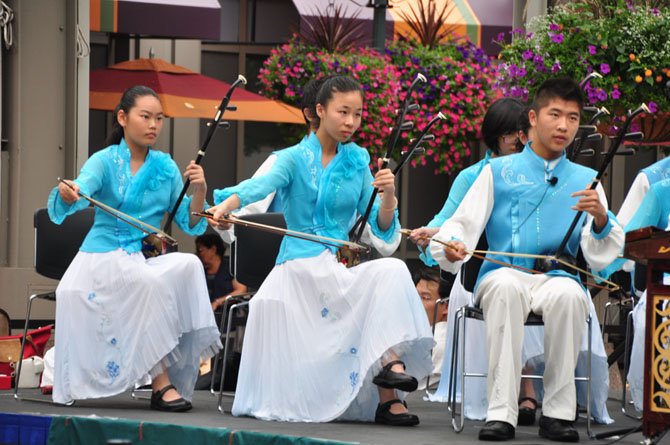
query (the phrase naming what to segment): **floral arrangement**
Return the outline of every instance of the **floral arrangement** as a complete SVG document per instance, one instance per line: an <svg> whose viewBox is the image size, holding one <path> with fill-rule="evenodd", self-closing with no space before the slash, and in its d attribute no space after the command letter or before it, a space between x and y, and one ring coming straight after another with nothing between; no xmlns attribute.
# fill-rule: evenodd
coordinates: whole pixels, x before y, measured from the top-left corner
<svg viewBox="0 0 670 445"><path fill-rule="evenodd" d="M470 146L479 136L479 127L492 94L495 73L487 56L474 45L467 43L451 43L432 48L413 45L409 42L388 42L385 54L366 48L358 48L343 52L330 53L310 45L294 36L289 42L273 50L259 74L262 91L266 96L299 105L303 87L311 79L334 74L349 75L359 81L364 90L364 107L361 127L354 136L354 141L369 150L374 166L378 157L383 156L391 127L395 121L396 110L400 105L411 82L419 71L428 78L428 83L415 90L415 98L421 109L408 119L415 121L415 128L401 135L404 142L422 130L431 118L441 111L448 116L448 121L436 124L431 131L436 137L434 141L426 142L424 154L412 161L413 165L425 165L429 159L435 162L435 173L449 173L461 167L470 154ZM293 135L291 142L296 141L305 133L303 128Z"/></svg>
<svg viewBox="0 0 670 445"><path fill-rule="evenodd" d="M595 70L604 78L590 80L585 87L586 99L590 105L606 107L616 115L622 115L629 109L635 109L643 102L647 103L651 111L670 111L670 101L665 92L665 84L670 78L670 40L667 33L670 28L670 10L653 8L645 4L635 5L630 1L619 0L610 5L603 5L604 13L595 15L589 6L580 1L556 7L549 14L532 19L528 31L512 30L512 43L504 42L504 35L498 35L498 42L503 46L499 57L501 61L497 83L504 95L527 99L545 79L558 75L567 75L579 81Z"/></svg>
<svg viewBox="0 0 670 445"><path fill-rule="evenodd" d="M397 41L388 45L386 52L392 63L399 70L402 84L406 86L410 84L416 73L420 72L427 77L428 82L420 85L415 92L416 100L420 105L416 130L421 131L429 120L439 112L447 116L446 122L436 124L430 131L436 136L436 140L425 144L425 155L411 161L412 165L425 165L428 157L436 164L435 173L449 173L463 165L463 161L469 159L472 143L481 137L480 128L483 117L494 94L492 90L496 75L496 71L487 55L480 48L466 40L457 43L453 42L432 47L422 46L415 46L406 41Z"/></svg>

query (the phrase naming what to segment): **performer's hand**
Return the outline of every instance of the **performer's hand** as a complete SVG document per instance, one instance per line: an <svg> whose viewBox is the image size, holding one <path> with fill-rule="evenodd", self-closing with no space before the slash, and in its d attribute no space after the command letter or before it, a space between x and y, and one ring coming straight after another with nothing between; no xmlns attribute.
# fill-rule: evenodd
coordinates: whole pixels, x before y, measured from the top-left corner
<svg viewBox="0 0 670 445"><path fill-rule="evenodd" d="M439 231L439 227L428 228L430 227L423 227L416 229L412 230L411 234L409 235L409 239L417 245L422 248L426 248L429 244L432 237Z"/></svg>
<svg viewBox="0 0 670 445"><path fill-rule="evenodd" d="M203 168L192 160L191 161L186 168L183 176L185 180L190 180L190 184L194 193L198 191L205 192L207 191L207 186Z"/></svg>
<svg viewBox="0 0 670 445"><path fill-rule="evenodd" d="M216 206L210 207L207 211L213 214L213 217L208 219L209 224L214 228L221 230L229 230L232 224L218 221L229 215L232 211L237 209L240 205L240 199L235 193Z"/></svg>
<svg viewBox="0 0 670 445"><path fill-rule="evenodd" d="M58 187L59 194L62 200L66 202L68 205L73 203L79 199L78 193L80 189L78 185L72 181L68 180L64 180L73 187L71 188L64 184L59 182Z"/></svg>
<svg viewBox="0 0 670 445"><path fill-rule="evenodd" d="M586 212L592 216L593 216L596 231L598 231L606 225L608 220L607 209L602 204L599 198L597 190L588 189L576 192L571 195L573 197L580 197L580 198L576 205L571 208L574 210Z"/></svg>
<svg viewBox="0 0 670 445"><path fill-rule="evenodd" d="M451 262L455 262L464 260L466 256L466 246L460 241L449 241L444 248L446 258Z"/></svg>
<svg viewBox="0 0 670 445"><path fill-rule="evenodd" d="M391 207L395 199L395 177L391 169L387 168L382 169L383 160L380 158L378 161L378 170L373 181L372 185L382 191L383 191L383 207L387 208Z"/></svg>

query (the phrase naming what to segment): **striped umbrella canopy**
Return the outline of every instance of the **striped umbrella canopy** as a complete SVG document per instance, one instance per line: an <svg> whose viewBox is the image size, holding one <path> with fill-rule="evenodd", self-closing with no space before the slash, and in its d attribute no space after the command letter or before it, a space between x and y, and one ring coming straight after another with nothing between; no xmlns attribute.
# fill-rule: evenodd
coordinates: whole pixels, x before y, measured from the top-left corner
<svg viewBox="0 0 670 445"><path fill-rule="evenodd" d="M510 31L512 27L514 0L422 0L426 6L430 3L439 11L446 5L448 14L443 24L446 29L450 29L455 36L466 36L490 55L498 54L500 47L492 41L499 33ZM307 29L307 23L320 13L332 14L334 7L340 6L345 20L360 23L362 28L357 39L358 45L371 45L373 28L373 8L365 6L368 2L347 0L291 0L301 17L300 26L302 30ZM389 7L386 11L386 39L397 38L398 34L405 35L411 31L405 18L415 19L412 10L418 11L418 0L389 0Z"/></svg>
<svg viewBox="0 0 670 445"><path fill-rule="evenodd" d="M144 85L153 89L160 97L166 117L213 118L221 101L230 88L230 84L195 72L188 69L157 58L147 59L142 58L116 64L90 73L90 99L89 108L100 110L114 110L125 90L136 85ZM225 115L225 120L259 121L304 124L304 119L301 110L278 101L238 88L233 93L229 105L238 107L236 111L228 111Z"/></svg>

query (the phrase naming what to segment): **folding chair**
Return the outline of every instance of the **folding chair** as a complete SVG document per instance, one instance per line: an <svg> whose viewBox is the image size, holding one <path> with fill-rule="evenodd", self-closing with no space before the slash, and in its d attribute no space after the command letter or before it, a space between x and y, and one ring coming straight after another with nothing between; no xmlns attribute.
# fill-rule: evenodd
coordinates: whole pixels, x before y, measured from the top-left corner
<svg viewBox="0 0 670 445"><path fill-rule="evenodd" d="M60 280L76 255L86 235L93 224L95 213L94 208L89 207L66 218L60 226L50 220L47 209L43 208L37 210L34 215L35 241L35 249L34 264L36 272L48 278ZM45 293L31 295L28 299L21 349L19 357L23 357L33 301L38 299L56 302L56 290ZM14 393L15 400L29 400L41 402L50 402L52 400L22 397L19 393L19 383L22 365L22 361L18 360Z"/></svg>
<svg viewBox="0 0 670 445"><path fill-rule="evenodd" d="M488 373L477 373L465 371L465 354L466 348L465 337L467 318L484 321L483 310L477 307L463 306L457 310L455 317L455 330L453 340L449 387L448 392L448 403L452 416L452 425L455 432L459 433L464 429L465 409L465 378L473 377L486 378ZM591 370L592 352L591 348L592 334L592 320L590 315L586 319L588 336L587 363L587 377L574 377L575 381L585 381L587 386L587 401L586 405L587 427L587 435L591 438ZM543 326L542 317L531 312L525 322L525 326ZM461 385L461 397L460 410L456 408L457 396L455 377L459 373ZM522 379L543 380L543 375L521 375Z"/></svg>
<svg viewBox="0 0 670 445"><path fill-rule="evenodd" d="M220 328L222 334L225 326L224 347L217 355L222 354L222 367L217 408L223 414L222 399L224 395L234 398L234 392L223 392L229 347L234 313L248 306L249 300L258 289L274 267L281 243L282 237L277 235L238 225L235 229L236 243L234 262L235 277L237 281L244 284L252 291L245 295L227 299L224 305ZM287 227L282 213L261 213L257 214L246 215L240 219L248 221L283 228ZM216 374L217 356L212 371L213 379ZM228 305L230 299L232 304Z"/></svg>
<svg viewBox="0 0 670 445"><path fill-rule="evenodd" d="M466 349L465 340L466 324L468 318L477 320L484 321L483 312L479 307L469 306L464 306L457 309L455 316L455 325L452 346L452 351L448 391L448 408L451 413L453 430L459 434L464 428L465 414L465 378L486 378L488 373L481 373L469 372L465 370L465 353ZM592 353L591 349L592 331L592 322L590 314L587 318L588 346L587 377L575 377L575 381L584 381L587 385L587 433L591 438L591 408L590 404L591 390L591 369ZM473 292L483 260L472 257L461 269L461 278L464 288L470 292ZM524 326L539 326L543 325L542 317L530 312ZM488 250L488 245L485 232L478 241L477 250ZM457 384L456 380L457 372L460 377L461 395L460 409L457 409ZM544 376L538 375L521 375L522 379L542 380ZM584 269L585 261L581 253L577 256L584 264L578 263Z"/></svg>

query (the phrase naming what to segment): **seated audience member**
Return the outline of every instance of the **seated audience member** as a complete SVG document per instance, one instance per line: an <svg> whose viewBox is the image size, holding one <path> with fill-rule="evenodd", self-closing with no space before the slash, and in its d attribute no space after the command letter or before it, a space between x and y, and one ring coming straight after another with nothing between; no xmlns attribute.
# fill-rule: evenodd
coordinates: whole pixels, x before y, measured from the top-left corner
<svg viewBox="0 0 670 445"><path fill-rule="evenodd" d="M196 254L203 264L205 270L208 290L213 311L222 305L228 296L237 295L247 292L247 287L236 280L229 272L229 259L224 257L225 251L225 247L220 235L213 233L207 233L197 237L195 241L196 247Z"/></svg>
<svg viewBox="0 0 670 445"><path fill-rule="evenodd" d="M430 376L430 389L436 388L440 380L442 364L446 341L447 327L448 304L437 304L438 300L449 297L449 289L448 282L441 280L439 270L432 268L427 268L423 267L414 276L415 285L427 315L429 323L434 331L434 338L436 343L432 351L433 370ZM427 379L423 379L419 384L419 389L426 389Z"/></svg>

